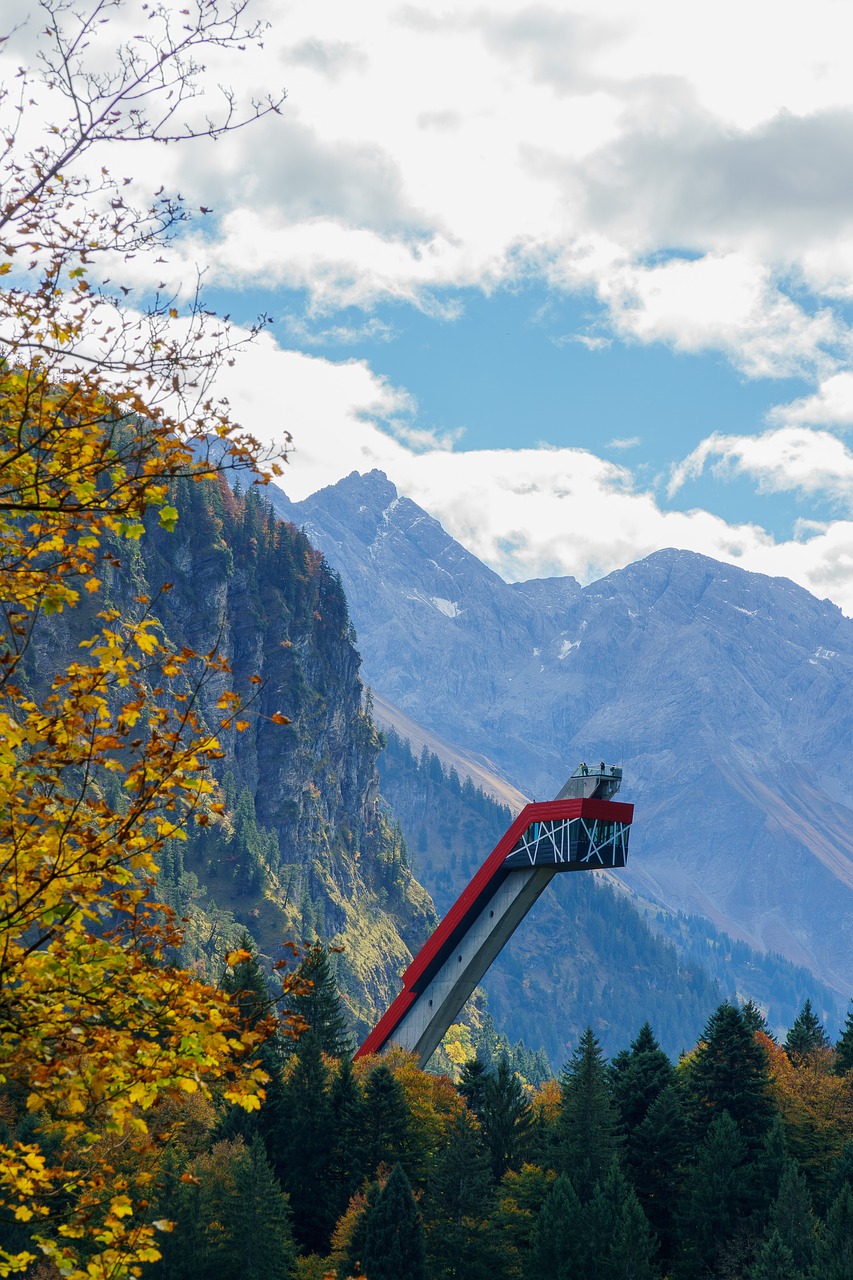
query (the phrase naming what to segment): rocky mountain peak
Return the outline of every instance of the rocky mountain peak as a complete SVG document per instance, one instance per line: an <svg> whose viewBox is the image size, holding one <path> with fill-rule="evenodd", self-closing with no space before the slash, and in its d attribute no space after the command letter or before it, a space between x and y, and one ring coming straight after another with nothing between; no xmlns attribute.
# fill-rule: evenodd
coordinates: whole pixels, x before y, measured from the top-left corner
<svg viewBox="0 0 853 1280"><path fill-rule="evenodd" d="M536 798L555 794L569 766L588 755L624 760L626 798L638 802L635 857L627 874L640 888L668 906L702 914L758 947L773 947L847 991L853 983L853 621L786 579L770 578L684 550L665 549L583 588L567 577L508 585L463 548L432 518L379 474L347 479L293 507L294 516L342 575L369 682L416 721L467 751L487 758L512 784Z"/></svg>

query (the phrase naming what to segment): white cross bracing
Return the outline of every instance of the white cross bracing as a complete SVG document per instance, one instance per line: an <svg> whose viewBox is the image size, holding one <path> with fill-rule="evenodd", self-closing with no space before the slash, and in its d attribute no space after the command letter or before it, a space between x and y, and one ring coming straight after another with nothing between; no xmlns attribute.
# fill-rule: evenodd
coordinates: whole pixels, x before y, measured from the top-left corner
<svg viewBox="0 0 853 1280"><path fill-rule="evenodd" d="M575 863L586 866L594 864L603 867L624 866L627 858L627 846L628 824L574 818L533 823L528 827L506 859L505 865L525 866L522 855L526 855L528 865L532 867L545 864Z"/></svg>

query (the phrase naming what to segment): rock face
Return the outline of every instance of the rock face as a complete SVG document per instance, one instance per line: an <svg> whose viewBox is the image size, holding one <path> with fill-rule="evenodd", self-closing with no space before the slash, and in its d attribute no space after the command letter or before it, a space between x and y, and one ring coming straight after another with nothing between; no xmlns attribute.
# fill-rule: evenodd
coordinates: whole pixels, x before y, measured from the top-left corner
<svg viewBox="0 0 853 1280"><path fill-rule="evenodd" d="M581 757L624 762L626 796L637 804L629 880L639 891L672 908L697 913L760 949L775 949L846 995L853 985L853 621L788 581L754 574L684 551L664 550L582 589L572 578L507 584L454 541L432 517L398 493L381 473L354 474L297 505L270 493L282 515L300 525L343 578L368 682L426 727L491 762L518 788L537 799L552 796Z"/></svg>
<svg viewBox="0 0 853 1280"><path fill-rule="evenodd" d="M409 871L402 844L381 810L376 765L382 742L364 705L356 651L341 583L302 534L275 518L254 488L236 498L224 483L178 484L174 502L181 514L175 533L166 533L153 522L141 542L120 545L121 570L104 569L107 601L132 617L140 593L150 598L170 643L202 653L215 652L232 670L201 685L195 698L203 721L218 737L224 752L218 779L230 800L224 822L190 832L190 840L160 860L166 898L188 921L188 938L198 933L196 915L206 915L211 936L221 929L220 915L252 932L265 962L278 960L287 941L319 935L342 949L337 965L355 1029L363 1035L397 993L400 975L437 921L431 900ZM31 678L44 683L71 658L82 635L95 624L85 607L47 619L30 654ZM217 701L224 688L235 688L250 701L244 733L223 727ZM291 723L275 724L274 712L284 713Z"/></svg>

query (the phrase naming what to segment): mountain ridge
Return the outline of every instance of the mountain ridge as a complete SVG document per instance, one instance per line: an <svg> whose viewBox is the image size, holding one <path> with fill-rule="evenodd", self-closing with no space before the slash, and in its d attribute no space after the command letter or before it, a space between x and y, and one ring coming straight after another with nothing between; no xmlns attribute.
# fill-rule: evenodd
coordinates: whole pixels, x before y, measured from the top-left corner
<svg viewBox="0 0 853 1280"><path fill-rule="evenodd" d="M287 518L305 527L344 582L368 682L406 714L464 751L486 755L509 783L537 799L552 795L576 761L594 752L626 764L626 796L638 804L627 883L670 909L704 915L733 936L805 964L841 993L853 990L853 680L853 624L833 603L818 600L788 579L771 579L688 551L666 549L584 587L568 578L507 584L451 538L436 521L377 473L353 474L300 503L281 502Z"/></svg>

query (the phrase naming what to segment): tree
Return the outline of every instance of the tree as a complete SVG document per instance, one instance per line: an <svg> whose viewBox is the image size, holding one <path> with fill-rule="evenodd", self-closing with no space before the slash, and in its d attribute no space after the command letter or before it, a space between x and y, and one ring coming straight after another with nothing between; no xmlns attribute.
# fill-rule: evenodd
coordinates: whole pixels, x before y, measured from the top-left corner
<svg viewBox="0 0 853 1280"><path fill-rule="evenodd" d="M697 1273L717 1275L717 1262L745 1221L750 1192L750 1178L747 1163L747 1144L736 1123L726 1111L722 1111L713 1120L689 1170L686 1185L681 1234L682 1244L674 1275L692 1279Z"/></svg>
<svg viewBox="0 0 853 1280"><path fill-rule="evenodd" d="M295 1253L291 1230L289 1205L270 1166L260 1137L254 1137L235 1163L233 1192L218 1211L228 1243L226 1249L227 1267L220 1261L210 1274L210 1280L283 1280L290 1275Z"/></svg>
<svg viewBox="0 0 853 1280"><path fill-rule="evenodd" d="M284 1084L279 1123L268 1139L273 1168L290 1199L294 1214L295 1233L301 1246L308 1252L325 1250L334 1219L336 1205L330 1191L330 1176L334 1139L329 1093L329 1078L316 1035L310 1031L301 1036L295 1057L296 1061Z"/></svg>
<svg viewBox="0 0 853 1280"><path fill-rule="evenodd" d="M585 1243L587 1276L602 1280L652 1280L657 1271L653 1263L657 1242L635 1194L615 1160L606 1176L596 1187L588 1211L588 1233Z"/></svg>
<svg viewBox="0 0 853 1280"><path fill-rule="evenodd" d="M828 1048L831 1042L822 1023L812 1009L811 1001L807 998L802 1009L789 1030L783 1047L793 1063L801 1061L815 1050Z"/></svg>
<svg viewBox="0 0 853 1280"><path fill-rule="evenodd" d="M519 1172L510 1171L505 1175L498 1190L498 1206L494 1219L495 1238L503 1258L502 1272L506 1280L520 1280L526 1271L527 1260L531 1250L533 1233L546 1197L557 1176L553 1171L536 1165L524 1164Z"/></svg>
<svg viewBox="0 0 853 1280"><path fill-rule="evenodd" d="M611 1064L610 1075L612 1094L622 1122L623 1131L627 1136L630 1153L634 1131L644 1120L649 1108L662 1091L674 1082L675 1070L668 1056L662 1051L647 1021L643 1026L628 1050L618 1054Z"/></svg>
<svg viewBox="0 0 853 1280"><path fill-rule="evenodd" d="M771 1208L769 1218L770 1230L778 1235L782 1243L790 1252L795 1266L805 1273L809 1271L814 1255L816 1225L809 1193L805 1178L794 1160L788 1160L784 1167L777 1196Z"/></svg>
<svg viewBox="0 0 853 1280"><path fill-rule="evenodd" d="M408 1179L400 1166L396 1164L375 1205L368 1211L365 1226L363 1270L369 1280L399 1280L402 1276L410 1280L426 1280L425 1257L422 1221Z"/></svg>
<svg viewBox="0 0 853 1280"><path fill-rule="evenodd" d="M695 1120L703 1130L725 1111L735 1123L746 1139L752 1152L756 1152L773 1118L774 1108L769 1092L769 1076L765 1051L749 1031L739 1010L729 1003L722 1003L711 1016L703 1031L701 1041L690 1062L686 1074L687 1097Z"/></svg>
<svg viewBox="0 0 853 1280"><path fill-rule="evenodd" d="M853 1006L848 1011L842 1033L835 1046L837 1056L834 1069L838 1074L842 1075L853 1068Z"/></svg>
<svg viewBox="0 0 853 1280"><path fill-rule="evenodd" d="M822 1280L848 1280L853 1271L853 1191L846 1183L830 1207L825 1223L817 1238L815 1267L814 1274Z"/></svg>
<svg viewBox="0 0 853 1280"><path fill-rule="evenodd" d="M259 1112L246 1113L232 1108L222 1118L218 1127L219 1137L225 1139L243 1135L247 1141L258 1131L267 1140L280 1124L284 1097L281 1075L285 1057L281 1021L271 1033L269 1025L277 1005L257 958L255 944L244 929L239 944L240 960L226 972L222 985L237 1006L242 1024L250 1032L266 1028L265 1037L258 1047L258 1060L267 1077L264 1102ZM288 984L295 993L302 986L295 972L290 977ZM285 1029L295 1034L299 1027L288 1024Z"/></svg>
<svg viewBox="0 0 853 1280"><path fill-rule="evenodd" d="M634 1184L638 1198L650 1225L659 1240L660 1256L665 1269L674 1257L678 1232L676 1213L682 1196L687 1158L691 1148L691 1129L682 1104L679 1089L669 1085L651 1104L645 1118L635 1131L632 1166Z"/></svg>
<svg viewBox="0 0 853 1280"><path fill-rule="evenodd" d="M853 1131L853 1078L832 1073L834 1051L830 1048L816 1048L793 1062L782 1047L767 1045L774 1101L785 1123L787 1144L790 1152L797 1160L808 1181L812 1193L821 1204L825 1204L835 1168L849 1134Z"/></svg>
<svg viewBox="0 0 853 1280"><path fill-rule="evenodd" d="M428 1225L427 1244L431 1275L442 1280L491 1280L498 1265L497 1248L492 1224L489 1220L495 1197L489 1157L476 1121L469 1112L463 1111L456 1120L449 1142L435 1160L428 1185L426 1207Z"/></svg>
<svg viewBox="0 0 853 1280"><path fill-rule="evenodd" d="M583 1251L585 1236L583 1213L580 1202L571 1181L565 1174L560 1174L543 1203L533 1234L527 1270L528 1280L538 1280L546 1276L551 1280L573 1280L578 1274L578 1260Z"/></svg>
<svg viewBox="0 0 853 1280"><path fill-rule="evenodd" d="M365 1100L354 1074L351 1058L344 1056L332 1081L329 1096L333 1142L329 1173L332 1195L336 1203L333 1216L336 1220L344 1211L350 1199L361 1183L366 1172L363 1147L365 1116Z"/></svg>
<svg viewBox="0 0 853 1280"><path fill-rule="evenodd" d="M188 1167L189 1184L174 1178L168 1208L177 1228L166 1244L163 1260L154 1272L165 1280L277 1280L285 1280L295 1259L288 1202L273 1174L260 1139L255 1136L248 1146L241 1139L217 1142L210 1151L199 1155Z"/></svg>
<svg viewBox="0 0 853 1280"><path fill-rule="evenodd" d="M497 1071L486 1079L481 1115L485 1141L490 1154L495 1182L500 1181L507 1169L519 1167L524 1157L532 1123L532 1109L518 1078L510 1068L506 1055L500 1058Z"/></svg>
<svg viewBox="0 0 853 1280"><path fill-rule="evenodd" d="M121 1275L158 1256L155 1227L144 1219L145 1190L162 1143L148 1119L163 1096L211 1090L250 1109L260 1105L265 1075L252 1056L262 1032L241 1030L231 998L168 963L180 936L149 894L165 843L184 838L187 822L216 820L211 771L222 750L198 712L199 687L212 682L220 692L221 732L237 733L240 702L215 656L170 651L150 602L139 598L124 617L98 599L106 566L143 534L146 511L168 530L177 520L169 486L177 477L209 478L220 464L259 462L258 445L236 429L209 386L231 342L226 331L211 326L198 299L177 328L174 300L158 296L150 307L124 311L95 272L156 248L184 216L179 199L161 194L138 209L93 151L105 144L215 136L244 122L230 96L221 119L194 128L190 102L201 91L204 49L235 49L259 38L260 28L244 25L242 3L221 10L214 0L177 25L168 5L140 7L143 34L105 52L110 4L97 0L81 9L59 0L44 0L37 66L0 94L0 272L7 286L0 294L4 350L0 373L0 993L0 1072L13 1105L30 1117L25 1138L0 1143L0 1212L31 1225L33 1242L69 1276ZM76 609L89 628L75 661L45 681L33 660L34 645L56 614ZM0 1244L0 1271L23 1270L35 1259L31 1249L11 1251ZM117 1151L135 1147L139 1173L113 1174ZM189 447L212 436L220 440L219 464ZM254 118L279 106L273 99L248 108ZM87 65L89 45L98 45L97 61Z"/></svg>
<svg viewBox="0 0 853 1280"><path fill-rule="evenodd" d="M567 1173L583 1202L591 1196L595 1185L606 1173L619 1152L618 1117L611 1096L606 1066L600 1045L591 1028L587 1028L563 1072L561 1080L562 1104L556 1135L558 1168Z"/></svg>
<svg viewBox="0 0 853 1280"><path fill-rule="evenodd" d="M339 995L327 945L318 941L309 946L297 973L302 988L291 1002L291 1013L310 1027L318 1039L322 1051L331 1056L342 1058L352 1052L352 1038L347 1018Z"/></svg>
<svg viewBox="0 0 853 1280"><path fill-rule="evenodd" d="M482 1112L488 1077L487 1067L478 1056L466 1062L462 1070L458 1086L458 1090L468 1106L475 1115L480 1116Z"/></svg>
<svg viewBox="0 0 853 1280"><path fill-rule="evenodd" d="M759 1005L750 997L741 1007L741 1014L748 1031L754 1035L759 1032L773 1040L774 1038L771 1033L767 1020Z"/></svg>
<svg viewBox="0 0 853 1280"><path fill-rule="evenodd" d="M802 1280L803 1273L795 1264L791 1251L782 1241L778 1232L774 1231L769 1238L760 1248L749 1275L749 1280Z"/></svg>
<svg viewBox="0 0 853 1280"><path fill-rule="evenodd" d="M382 1165L406 1164L409 1157L411 1133L410 1115L403 1088L389 1067L381 1063L370 1073L365 1086L364 1128L362 1136L364 1167L369 1177Z"/></svg>

